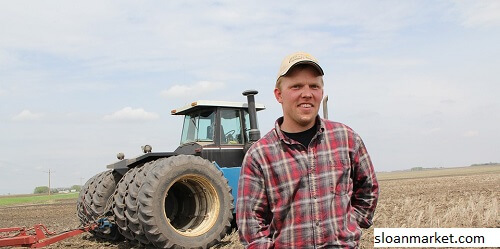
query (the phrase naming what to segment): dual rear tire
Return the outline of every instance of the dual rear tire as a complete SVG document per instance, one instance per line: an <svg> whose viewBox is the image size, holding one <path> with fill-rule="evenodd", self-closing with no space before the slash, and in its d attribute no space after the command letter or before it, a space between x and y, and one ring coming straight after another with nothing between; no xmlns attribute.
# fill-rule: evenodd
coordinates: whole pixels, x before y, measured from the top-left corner
<svg viewBox="0 0 500 249"><path fill-rule="evenodd" d="M121 176L115 172L111 171L105 171L96 175L87 181L80 191L77 203L77 214L82 224L85 225L98 222L101 217L112 216L110 209L112 203L110 198L113 194L116 188L118 182ZM90 231L96 236L104 239L113 240L118 240L122 238L116 226L112 226L105 229L101 229Z"/></svg>
<svg viewBox="0 0 500 249"><path fill-rule="evenodd" d="M234 207L232 194L227 180L219 169L212 163L200 157L188 155L179 155L150 162L139 168L129 170L115 186L117 186L108 197L113 200L112 211L119 233L123 234L127 239L139 241L143 244L152 244L156 247L163 248L208 248L219 242L231 228ZM82 212L81 203L88 203L87 199L84 197L78 201L78 214L83 224L94 218ZM95 179L99 174L89 180L81 191L91 192L95 187ZM90 201L90 205L96 205Z"/></svg>

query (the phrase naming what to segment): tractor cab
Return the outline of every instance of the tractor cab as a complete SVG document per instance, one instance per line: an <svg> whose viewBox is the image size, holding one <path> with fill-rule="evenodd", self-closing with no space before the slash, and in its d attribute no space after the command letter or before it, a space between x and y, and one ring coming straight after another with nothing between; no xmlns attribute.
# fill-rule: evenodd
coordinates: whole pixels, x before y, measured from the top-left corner
<svg viewBox="0 0 500 249"><path fill-rule="evenodd" d="M180 145L175 151L175 153L182 154L191 154L198 155L211 161L215 161L220 167L240 167L243 158L249 143L252 141L251 113L249 112L248 103L240 102L212 101L207 101L201 100L171 111L171 115L184 115L184 119ZM255 104L255 111L265 110L264 104Z"/></svg>

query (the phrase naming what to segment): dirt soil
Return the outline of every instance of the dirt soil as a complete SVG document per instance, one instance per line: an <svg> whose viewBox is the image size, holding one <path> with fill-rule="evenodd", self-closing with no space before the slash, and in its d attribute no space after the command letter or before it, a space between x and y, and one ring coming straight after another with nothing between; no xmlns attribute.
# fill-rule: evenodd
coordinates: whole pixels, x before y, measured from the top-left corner
<svg viewBox="0 0 500 249"><path fill-rule="evenodd" d="M78 228L80 224L76 212L76 199L70 199L68 200L57 200L49 204L40 204L0 207L0 228L15 227L32 227L36 224L44 224L50 231L58 233L73 229ZM90 248L94 249L101 248L117 248L121 249L146 248L136 243L127 241L113 242L100 239L87 232L74 237L68 238L51 245L43 248L53 249L54 248ZM238 241L237 234L232 234L224 239L220 244L212 248L242 248Z"/></svg>
<svg viewBox="0 0 500 249"><path fill-rule="evenodd" d="M76 213L76 199L71 199L67 200L58 200L48 204L40 204L4 207L0 207L0 228L13 227L23 227L21 226L31 227L36 224L43 224L51 231L58 233L77 228L80 226ZM116 243L112 243L94 238L90 233L83 233L83 234L63 240L44 248L134 248L126 242Z"/></svg>
<svg viewBox="0 0 500 249"><path fill-rule="evenodd" d="M374 227L500 227L498 201L500 194L498 190L500 186L500 170L492 172L476 172L465 175L434 177L429 176L424 178L402 179L381 179L380 183L381 193L374 221ZM47 204L27 205L0 207L0 228L25 226L30 227L36 224L44 224L52 231L59 233L80 227L76 212L76 198L67 200L60 200ZM125 241L113 242L97 239L88 232L77 236L63 240L45 248L118 248L122 249L135 248L141 248L140 245ZM223 239L222 243L213 247L218 249L243 248L239 242L237 232L232 234ZM360 248L373 248L373 228L364 231Z"/></svg>

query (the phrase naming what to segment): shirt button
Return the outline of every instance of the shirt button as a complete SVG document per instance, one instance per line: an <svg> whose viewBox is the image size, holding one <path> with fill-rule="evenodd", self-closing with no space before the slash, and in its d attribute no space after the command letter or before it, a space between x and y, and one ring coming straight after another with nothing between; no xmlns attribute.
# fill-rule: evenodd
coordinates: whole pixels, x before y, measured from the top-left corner
<svg viewBox="0 0 500 249"><path fill-rule="evenodd" d="M319 226L319 221L316 221L316 226Z"/></svg>

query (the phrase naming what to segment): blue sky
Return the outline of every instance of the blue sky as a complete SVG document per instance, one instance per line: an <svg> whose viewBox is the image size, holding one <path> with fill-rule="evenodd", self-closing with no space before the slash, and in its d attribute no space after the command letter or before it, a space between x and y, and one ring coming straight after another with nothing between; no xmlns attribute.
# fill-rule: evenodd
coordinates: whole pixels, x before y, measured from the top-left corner
<svg viewBox="0 0 500 249"><path fill-rule="evenodd" d="M179 143L182 121L180 117L170 115L170 110L199 99L244 101L241 91L256 88L260 93L255 98L268 109L259 113L259 125L263 133L270 129L282 110L272 93L279 65L283 56L296 51L306 51L317 57L325 72L325 94L329 95L329 114L331 119L347 124L361 135L379 172L422 167L442 167L465 166L475 163L500 162L500 102L498 95L500 87L500 1L315 1L311 4L300 1L274 2L264 1L237 2L227 1L150 1L138 3L131 1L0 1L0 194L29 193L37 186L47 185L47 170L52 170L52 187L62 187L82 183L116 160L116 153L124 152L127 157L141 155L140 145L151 144L154 151L173 151Z"/></svg>

